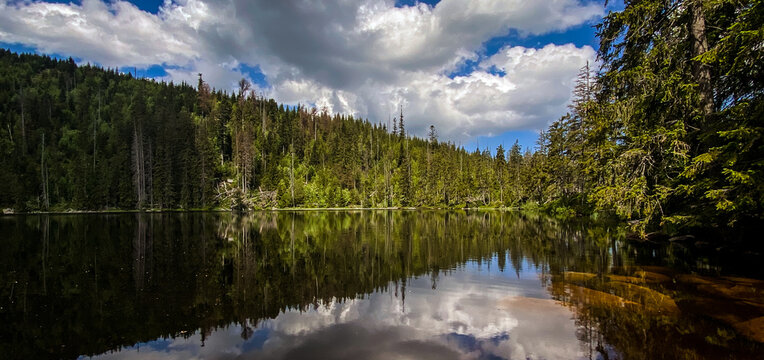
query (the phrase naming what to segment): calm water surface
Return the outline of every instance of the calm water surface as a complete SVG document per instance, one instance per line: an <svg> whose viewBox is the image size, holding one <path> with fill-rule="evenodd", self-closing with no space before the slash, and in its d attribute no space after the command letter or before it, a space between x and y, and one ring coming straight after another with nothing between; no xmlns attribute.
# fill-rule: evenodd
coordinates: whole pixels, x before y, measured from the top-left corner
<svg viewBox="0 0 764 360"><path fill-rule="evenodd" d="M207 359L607 359L764 359L764 283L757 260L742 257L730 265L707 254L694 254L678 243L667 247L636 247L626 242L622 228L589 222L567 222L540 216L508 212L406 211L346 211L338 212L262 212L243 216L221 213L122 214L0 217L0 358Z"/></svg>

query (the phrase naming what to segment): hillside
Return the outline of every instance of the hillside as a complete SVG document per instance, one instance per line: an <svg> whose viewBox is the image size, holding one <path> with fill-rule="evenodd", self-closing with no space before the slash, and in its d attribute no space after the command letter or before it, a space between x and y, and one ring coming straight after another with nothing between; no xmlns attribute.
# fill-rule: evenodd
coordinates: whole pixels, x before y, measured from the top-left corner
<svg viewBox="0 0 764 360"><path fill-rule="evenodd" d="M211 89L200 78L197 90L189 84L175 84L135 78L112 69L76 65L73 61L28 54L19 55L3 50L0 54L0 116L4 130L0 144L3 187L0 191L0 206L19 211L81 209L157 209L229 207L235 205L254 207L327 207L454 206L472 203L479 205L510 205L521 197L510 192L509 178L496 170L509 171L503 159L491 157L489 153L469 153L450 144L437 141L434 128L430 140L406 136L404 113L396 117L393 129L349 116L334 115L301 106L285 107L270 99L260 99L245 81L234 95ZM517 146L510 157L516 166L522 160Z"/></svg>

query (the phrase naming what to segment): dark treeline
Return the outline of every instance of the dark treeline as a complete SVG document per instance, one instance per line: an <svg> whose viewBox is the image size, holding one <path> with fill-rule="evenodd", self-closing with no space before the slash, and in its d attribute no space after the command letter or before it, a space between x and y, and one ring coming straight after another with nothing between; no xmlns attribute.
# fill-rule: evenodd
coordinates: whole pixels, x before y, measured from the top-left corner
<svg viewBox="0 0 764 360"><path fill-rule="evenodd" d="M505 155L502 148L495 157L488 150L469 152L450 143L438 142L436 129L431 126L428 139L407 136L403 111L394 119L392 128L347 116L333 115L300 106L287 107L259 96L244 79L235 94L211 90L200 76L197 90L186 84L161 83L91 66L76 66L72 60L58 60L36 55L17 55L4 50L0 55L0 78L3 134L0 146L5 156L0 161L3 168L0 206L22 210L109 209L244 207L303 207L480 206L500 206L517 204L534 194L522 179L528 177L526 164L537 163L536 156L516 145Z"/></svg>
<svg viewBox="0 0 764 360"><path fill-rule="evenodd" d="M753 228L764 221L764 165L761 33L764 5L756 1L651 1L626 2L624 11L609 13L598 26L601 68L583 67L577 82L570 111L543 132L533 153L518 146L469 152L450 143L438 142L436 129L431 127L428 139L407 136L403 111L394 119L392 129L376 123L299 106L289 108L258 95L244 79L233 94L211 89L200 76L197 87L135 79L131 75L39 56L0 52L0 120L2 124L0 172L0 206L23 210L172 208L361 207L420 206L450 207L471 206L540 206L562 214L612 213L629 220L641 231L670 226L711 226L724 230Z"/></svg>

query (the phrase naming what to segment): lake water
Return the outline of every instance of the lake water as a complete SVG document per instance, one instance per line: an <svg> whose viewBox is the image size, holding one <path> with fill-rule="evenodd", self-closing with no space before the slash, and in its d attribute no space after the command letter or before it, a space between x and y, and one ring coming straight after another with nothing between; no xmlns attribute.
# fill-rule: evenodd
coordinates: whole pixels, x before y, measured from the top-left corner
<svg viewBox="0 0 764 360"><path fill-rule="evenodd" d="M225 213L192 213L10 216L0 217L0 358L203 359L554 359L747 359L764 358L764 283L758 258L739 257L729 261L709 253L692 253L683 245L647 247L626 242L623 228L586 221L562 221L542 216L500 211L314 211L308 212L258 212L244 216Z"/></svg>

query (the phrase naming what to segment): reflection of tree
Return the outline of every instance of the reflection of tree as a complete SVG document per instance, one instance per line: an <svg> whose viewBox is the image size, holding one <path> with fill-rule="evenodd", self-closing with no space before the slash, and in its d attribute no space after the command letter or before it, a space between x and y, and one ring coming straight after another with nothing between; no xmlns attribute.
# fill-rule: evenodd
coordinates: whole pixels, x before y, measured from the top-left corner
<svg viewBox="0 0 764 360"><path fill-rule="evenodd" d="M152 248L150 227L153 225L153 218L147 219L145 214L136 214L136 225L135 234L133 238L132 267L135 286L135 290L139 292L143 290L145 285L145 279L146 275L150 270L150 262L152 258L151 254ZM147 268L147 260L149 263Z"/></svg>
<svg viewBox="0 0 764 360"><path fill-rule="evenodd" d="M41 223L40 225L42 236L41 265L43 293L45 296L47 293L47 260L49 256L50 240L50 220L49 216L44 216L40 218Z"/></svg>
<svg viewBox="0 0 764 360"><path fill-rule="evenodd" d="M429 276L435 289L440 277L469 261L519 272L523 265L539 268L556 298L571 304L583 295L560 290L553 279L566 272L575 271L603 278L617 266L628 264L631 249L620 240L624 235L615 228L588 223L562 222L543 216L496 211L483 212L435 211L345 211L341 212L257 212L245 216L225 213L139 214L84 216L19 217L0 221L0 233L6 235L5 251L0 254L0 307L0 323L0 352L31 358L49 357L56 358L98 353L164 336L188 336L199 330L204 340L213 330L234 323L242 324L242 338L249 338L260 320L274 317L286 309L306 309L365 296L378 289L397 293L402 304L409 277ZM577 310L583 343L592 345L591 354L611 346L620 351L636 350L633 337L645 330L655 332L654 318L639 312L625 312L615 308L589 306L590 310ZM42 243L28 240L43 237ZM606 290L590 286L590 290Z"/></svg>

